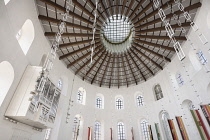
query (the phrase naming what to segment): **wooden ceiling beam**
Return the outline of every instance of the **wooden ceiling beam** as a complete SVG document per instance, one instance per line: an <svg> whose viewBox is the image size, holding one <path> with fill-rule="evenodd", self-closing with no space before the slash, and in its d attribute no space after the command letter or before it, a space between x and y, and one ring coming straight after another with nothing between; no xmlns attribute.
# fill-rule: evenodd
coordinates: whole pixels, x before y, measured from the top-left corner
<svg viewBox="0 0 210 140"><path fill-rule="evenodd" d="M136 67L139 71L139 72L143 78L145 82L146 80L146 79L141 70L134 59L133 58L130 54L129 52L127 53L129 57L130 57L132 61L135 65Z"/></svg>
<svg viewBox="0 0 210 140"><path fill-rule="evenodd" d="M92 70L98 63L104 55L104 51L105 52L104 50L101 55L100 55L98 59L97 58L95 62L92 63L94 63L87 72L83 78L83 81L85 79ZM94 59L93 58L93 60L94 60Z"/></svg>
<svg viewBox="0 0 210 140"><path fill-rule="evenodd" d="M145 61L142 61L140 57L131 49L130 48L131 53L145 66L143 67L147 67L146 68L154 77L154 74L150 68L143 62Z"/></svg>
<svg viewBox="0 0 210 140"><path fill-rule="evenodd" d="M162 66L161 66L154 61L143 53L136 48L134 47L132 48L136 50L135 51L139 53L139 54L143 56L150 61L160 69L163 70Z"/></svg>
<svg viewBox="0 0 210 140"><path fill-rule="evenodd" d="M139 29L143 28L156 23L161 22L163 21L159 18L154 20L153 20L142 25L136 27L136 30ZM193 10L198 8L202 6L201 2L197 2L199 3L196 3L187 7L186 6L184 10L187 11ZM174 14L179 15L183 14L183 12L179 10L175 12L170 14L166 15L166 19L172 18Z"/></svg>
<svg viewBox="0 0 210 140"><path fill-rule="evenodd" d="M87 53L74 61L68 64L67 67L68 68L72 66L85 58L91 55L91 52L89 52ZM96 52L97 51L103 47L101 46L97 47L96 47L94 51Z"/></svg>
<svg viewBox="0 0 210 140"><path fill-rule="evenodd" d="M87 46L77 50L74 50L74 51L63 55L59 57L59 60L61 60L65 58L67 58L71 56L86 50L91 48L91 45L90 45L88 46ZM98 42L94 45L96 45L96 48L101 46L98 45L101 45L101 42Z"/></svg>
<svg viewBox="0 0 210 140"><path fill-rule="evenodd" d="M109 82L109 89L111 87L111 83L113 71L115 62L115 54L113 54L114 56L112 64L111 73L110 79Z"/></svg>
<svg viewBox="0 0 210 140"><path fill-rule="evenodd" d="M105 0L109 2L106 3L108 4L108 8L110 12L110 15L113 16L114 12L113 11L111 1L113 0Z"/></svg>
<svg viewBox="0 0 210 140"><path fill-rule="evenodd" d="M155 16L158 12L160 10L157 9L147 15L143 18L139 20L135 23L133 24L138 25L142 23L142 22L148 19L153 16ZM160 7L163 9L164 9L168 7L168 5L170 5L174 3L174 0L170 0L170 1L165 3L165 4Z"/></svg>
<svg viewBox="0 0 210 140"><path fill-rule="evenodd" d="M81 33L64 33L63 32L62 37L93 37L93 34ZM58 32L45 32L45 36L55 36L57 33ZM95 34L95 37L100 37L100 34Z"/></svg>
<svg viewBox="0 0 210 140"><path fill-rule="evenodd" d="M119 0L116 0L116 15L120 14L119 13Z"/></svg>
<svg viewBox="0 0 210 140"><path fill-rule="evenodd" d="M71 27L78 28L76 29L86 30L92 32L92 28L87 27L80 25L72 23L66 21L66 23L65 21L66 26ZM51 22L58 24L60 24L61 20L62 19L56 19L42 15L40 15L37 17L41 20ZM100 33L100 31L98 30L96 30L96 33Z"/></svg>
<svg viewBox="0 0 210 140"><path fill-rule="evenodd" d="M124 61L122 56L120 57L122 62L124 74L126 80L127 86L128 88L129 84L128 86L128 80L126 72L125 67Z"/></svg>
<svg viewBox="0 0 210 140"><path fill-rule="evenodd" d="M90 64L91 58L88 59L90 60L85 61L87 62L83 64L75 73L75 76L78 72L82 71L80 70L82 69L87 65L88 65L89 62ZM102 55L101 52L105 50L104 49L100 49L98 52L93 55L93 61L94 59L94 58L100 54L101 55Z"/></svg>
<svg viewBox="0 0 210 140"><path fill-rule="evenodd" d="M91 85L93 83L96 77L104 63L109 53L107 52L103 60L102 61L102 62L98 68L92 80L91 81Z"/></svg>
<svg viewBox="0 0 210 140"><path fill-rule="evenodd" d="M153 2L151 0L150 2L146 7L142 9L140 13L133 18L132 21L134 24L135 25L136 25L135 21L148 10L149 10L149 7L150 9L153 5Z"/></svg>
<svg viewBox="0 0 210 140"><path fill-rule="evenodd" d="M102 14L101 14L99 10L99 6L98 5L97 13L100 19L101 18L102 18L104 22L106 20ZM95 5L91 0L87 0L89 4L90 4L93 9L95 9L96 6Z"/></svg>
<svg viewBox="0 0 210 140"><path fill-rule="evenodd" d="M111 59L111 55L110 55L107 63L105 67L104 73L101 79L100 83L100 87L101 87L103 80L107 72L108 67Z"/></svg>
<svg viewBox="0 0 210 140"><path fill-rule="evenodd" d="M157 48L161 48L169 51L174 51L176 50L172 47L170 47L162 45L149 42L141 40L139 40L135 39L134 42L136 42L144 44L151 46L153 46Z"/></svg>
<svg viewBox="0 0 210 140"><path fill-rule="evenodd" d="M66 8L65 8L62 6L50 0L39 0L41 1L51 6L52 6L57 9L61 11L66 12ZM69 15L74 17L88 24L92 24L91 25L94 23L89 20L84 18L80 15L78 15L75 13L71 11L69 11Z"/></svg>
<svg viewBox="0 0 210 140"><path fill-rule="evenodd" d="M124 0L123 3L121 13L122 16L124 13L125 8L127 1L127 0Z"/></svg>
<svg viewBox="0 0 210 140"><path fill-rule="evenodd" d="M131 0L128 8L125 15L127 17L134 3L134 0Z"/></svg>
<svg viewBox="0 0 210 140"><path fill-rule="evenodd" d="M138 83L132 69L130 64L129 63L128 58L125 56L126 61L130 69L132 75L135 81L136 85L138 84ZM124 55L123 56L124 58Z"/></svg>
<svg viewBox="0 0 210 140"><path fill-rule="evenodd" d="M165 59L166 60L169 62L171 62L171 60L170 59L162 55L161 55L158 53L151 50L136 43L133 43L134 46L144 50L158 57L163 59L163 56Z"/></svg>
<svg viewBox="0 0 210 140"><path fill-rule="evenodd" d="M165 27L156 27L158 28L153 28L149 29L136 31L136 35L149 32L153 32L158 31L165 30ZM182 23L182 26L181 27L177 24L172 25L170 26L174 29L183 27L189 27L190 26L190 22L185 22L187 23Z"/></svg>
<svg viewBox="0 0 210 140"><path fill-rule="evenodd" d="M89 43L93 40L92 39L88 39L90 40L87 40L75 42L68 43L62 44L59 45L60 49L61 48L69 47L72 46L70 47L83 44L88 43ZM100 41L100 38L96 38L95 40L96 42Z"/></svg>
<svg viewBox="0 0 210 140"><path fill-rule="evenodd" d="M169 36L156 36L152 35L154 36L150 35L137 35L133 38L145 38L152 39L156 39L160 40L158 39L163 40L170 40ZM188 39L184 36L175 36L176 40L180 40L184 41Z"/></svg>
<svg viewBox="0 0 210 140"><path fill-rule="evenodd" d="M145 0L141 0L135 8L134 10L129 17L131 20L132 18L140 7L143 3L144 1L145 3Z"/></svg>
<svg viewBox="0 0 210 140"><path fill-rule="evenodd" d="M82 5L76 0L73 0L73 3L77 6L85 13L88 15L94 20L95 16ZM97 18L96 20L97 22L95 23L98 23L102 25L104 23Z"/></svg>
<svg viewBox="0 0 210 140"><path fill-rule="evenodd" d="M104 3L103 5L103 0L100 0L100 3L104 13L105 13L106 17L109 18L109 15L106 9Z"/></svg>

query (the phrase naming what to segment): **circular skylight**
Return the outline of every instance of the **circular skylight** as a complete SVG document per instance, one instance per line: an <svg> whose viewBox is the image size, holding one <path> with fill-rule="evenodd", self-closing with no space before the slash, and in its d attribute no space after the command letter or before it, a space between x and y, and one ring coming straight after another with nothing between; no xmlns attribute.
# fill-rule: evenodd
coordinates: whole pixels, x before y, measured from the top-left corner
<svg viewBox="0 0 210 140"><path fill-rule="evenodd" d="M128 39L131 34L132 27L130 21L129 23L128 18L120 15L114 15L112 16L108 19L107 20L103 27L103 33L104 37L109 43L116 44L120 44L124 42Z"/></svg>

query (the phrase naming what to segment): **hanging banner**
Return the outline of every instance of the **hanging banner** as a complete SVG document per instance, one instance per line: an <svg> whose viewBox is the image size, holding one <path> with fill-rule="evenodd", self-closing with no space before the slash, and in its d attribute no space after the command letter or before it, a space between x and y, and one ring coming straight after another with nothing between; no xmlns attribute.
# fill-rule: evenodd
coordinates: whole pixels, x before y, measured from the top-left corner
<svg viewBox="0 0 210 140"><path fill-rule="evenodd" d="M181 137L182 135L183 140L189 140L188 135L185 128L183 121L181 116L177 116L176 118L179 128L179 129L181 133Z"/></svg>
<svg viewBox="0 0 210 140"><path fill-rule="evenodd" d="M132 140L134 140L134 136L133 127L131 129L132 136Z"/></svg>
<svg viewBox="0 0 210 140"><path fill-rule="evenodd" d="M201 108L206 119L210 127L210 105L201 105Z"/></svg>
<svg viewBox="0 0 210 140"><path fill-rule="evenodd" d="M91 129L92 128L88 127L88 140L91 140Z"/></svg>
<svg viewBox="0 0 210 140"><path fill-rule="evenodd" d="M153 140L153 137L151 125L148 125L149 134L150 136L150 140Z"/></svg>
<svg viewBox="0 0 210 140"><path fill-rule="evenodd" d="M161 140L161 135L160 135L158 123L155 123L155 127L158 140Z"/></svg>
<svg viewBox="0 0 210 140"><path fill-rule="evenodd" d="M172 119L169 119L168 121L170 128L173 138L173 140L178 140L178 138L174 124Z"/></svg>
<svg viewBox="0 0 210 140"><path fill-rule="evenodd" d="M110 133L111 131L110 135L111 133L111 140L112 140L112 128L110 128Z"/></svg>
<svg viewBox="0 0 210 140"><path fill-rule="evenodd" d="M192 115L197 127L199 132L202 139L203 140L210 140L210 139L209 135L205 126L198 110L190 110Z"/></svg>

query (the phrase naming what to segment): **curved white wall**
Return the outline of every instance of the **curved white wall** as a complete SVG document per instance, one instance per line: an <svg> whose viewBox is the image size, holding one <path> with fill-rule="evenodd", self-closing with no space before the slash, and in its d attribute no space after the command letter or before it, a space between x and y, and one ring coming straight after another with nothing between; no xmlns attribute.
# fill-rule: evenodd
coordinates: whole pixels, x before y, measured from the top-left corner
<svg viewBox="0 0 210 140"><path fill-rule="evenodd" d="M142 138L140 123L141 119L146 119L152 126L155 138L156 138L154 123L160 123L159 115L162 110L166 110L173 120L176 116L183 116L187 118L191 118L190 114L185 114L185 109L187 110L183 104L183 101L188 100L192 101L196 108L200 108L198 104L207 104L210 100L210 90L209 92L210 75L202 65L200 69L195 69L191 62L194 62L195 58L189 60L189 52L193 53L192 57L195 56L196 51L200 49L204 52L208 60L210 60L210 55L208 51L210 48L210 44L202 45L195 32L190 30L190 36L195 46L196 50L193 50L190 46L190 42L187 41L182 44L184 51L187 56L183 61L185 68L176 57L173 60L165 69L146 82L139 85L126 88L127 87L114 88L110 89L106 88L101 88L97 86L91 85L74 76L74 74L60 61L56 59L53 70L50 76L54 83L56 83L60 77L63 80L64 88L60 100L59 108L58 112L60 117L56 120L56 127L52 132L50 138L53 140L68 140L72 138L72 126L74 117L79 113L83 118L83 128L81 134L82 139L87 139L87 128L94 125L95 121L103 122L104 140L110 139L110 128L113 128L113 139L116 139L117 135L117 122L121 121L125 124L126 132L126 138L131 140L131 126L134 130L135 139ZM15 124L5 121L3 115L27 65L39 65L43 55L49 52L50 46L48 41L43 34L43 30L37 17L37 11L34 1L23 0L17 1L13 0L10 4L5 6L4 1L0 1L0 17L5 20L0 21L0 32L2 33L0 39L1 45L0 58L0 62L5 61L9 61L12 65L15 71L14 73L15 77L12 85L5 99L0 112L0 126L1 132L0 137L4 139L11 139L16 130L15 137L20 131L22 135L28 136L30 133L30 139L35 140L44 138L45 131L40 132L33 130L31 126L27 126L21 123ZM21 26L29 18L33 23L36 34L30 48L28 51L27 56L24 55L15 37ZM209 21L207 20L208 16L205 11L209 11L210 4L209 0L202 0L202 7L196 16L196 22L199 27L199 29L209 40L210 34ZM190 139L200 140L198 132L193 121L189 119L185 126L189 134ZM86 101L85 105L78 104L76 100L77 91L82 86L86 91ZM161 85L164 97L164 98L158 101L155 101L153 88L158 82ZM95 109L95 98L100 92L104 97L104 109ZM124 100L124 110L115 110L115 95L121 95ZM137 108L135 99L136 93L141 93L144 98L145 105ZM178 71L182 73L185 83L182 87L177 86L175 75ZM66 123L67 109L70 108L69 122ZM182 139L176 122L174 122L179 138ZM163 138L163 129L160 125L161 135ZM70 98L74 102L69 104ZM192 85L191 79L193 81L194 87L193 89ZM205 121L203 114L201 113L204 121ZM198 99L197 95L201 95ZM188 71L189 75L185 72ZM208 62L207 66L210 66Z"/></svg>

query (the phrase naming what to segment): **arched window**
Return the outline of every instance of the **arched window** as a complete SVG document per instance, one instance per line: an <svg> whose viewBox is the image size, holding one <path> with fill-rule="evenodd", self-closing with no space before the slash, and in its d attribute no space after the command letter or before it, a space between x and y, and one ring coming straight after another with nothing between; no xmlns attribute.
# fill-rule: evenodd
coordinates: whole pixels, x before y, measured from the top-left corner
<svg viewBox="0 0 210 140"><path fill-rule="evenodd" d="M77 140L80 133L79 134L80 130L81 121L80 123L81 120L81 117L76 116L74 119L73 126L73 131L72 129L73 135L73 140Z"/></svg>
<svg viewBox="0 0 210 140"><path fill-rule="evenodd" d="M62 89L63 85L63 83L61 79L59 79L58 82L58 88L61 89Z"/></svg>
<svg viewBox="0 0 210 140"><path fill-rule="evenodd" d="M184 81L182 77L181 73L177 73L176 76L177 83L180 85L178 86L180 86L184 85Z"/></svg>
<svg viewBox="0 0 210 140"><path fill-rule="evenodd" d="M21 48L25 55L26 55L28 51L31 46L32 43L34 39L35 34L34 29L34 28L33 24L31 20L27 19L20 30L18 32L16 36L16 38Z"/></svg>
<svg viewBox="0 0 210 140"><path fill-rule="evenodd" d="M8 4L10 0L4 0L5 5L7 5Z"/></svg>
<svg viewBox="0 0 210 140"><path fill-rule="evenodd" d="M4 61L0 63L0 106L1 106L11 86L13 82L14 78L14 70L12 66L9 62L5 61Z"/></svg>
<svg viewBox="0 0 210 140"><path fill-rule="evenodd" d="M44 140L49 140L50 139L51 129L46 129L45 137Z"/></svg>
<svg viewBox="0 0 210 140"><path fill-rule="evenodd" d="M123 109L123 100L121 98L117 98L116 101L116 109L120 109L118 110Z"/></svg>
<svg viewBox="0 0 210 140"><path fill-rule="evenodd" d="M197 52L197 55L199 60L202 65L206 65L208 61L201 50Z"/></svg>
<svg viewBox="0 0 210 140"><path fill-rule="evenodd" d="M119 122L117 125L118 130L117 128L118 136L118 140L125 140L126 139L125 136L125 130L124 123L123 122Z"/></svg>
<svg viewBox="0 0 210 140"><path fill-rule="evenodd" d="M96 108L101 109L102 107L102 98L101 97L97 97L96 100Z"/></svg>
<svg viewBox="0 0 210 140"><path fill-rule="evenodd" d="M158 83L157 85L155 85L154 89L156 100L159 100L163 98L163 95L161 87Z"/></svg>
<svg viewBox="0 0 210 140"><path fill-rule="evenodd" d="M101 123L99 122L95 122L95 129L94 134L95 132L94 139L95 140L100 140L101 138Z"/></svg>
<svg viewBox="0 0 210 140"><path fill-rule="evenodd" d="M144 140L150 140L150 134L148 126L148 122L146 120L142 120L141 123L140 123L143 136Z"/></svg>
<svg viewBox="0 0 210 140"><path fill-rule="evenodd" d="M143 106L144 104L143 96L142 95L138 95L136 98L137 102L137 106Z"/></svg>
<svg viewBox="0 0 210 140"><path fill-rule="evenodd" d="M77 93L77 102L81 104L85 105L85 101L86 93L85 89L81 87L81 89L80 87Z"/></svg>
<svg viewBox="0 0 210 140"><path fill-rule="evenodd" d="M169 117L169 114L166 112L164 110L161 114L161 120L164 130L165 135L167 140L172 140L173 139L170 128L168 121Z"/></svg>

